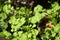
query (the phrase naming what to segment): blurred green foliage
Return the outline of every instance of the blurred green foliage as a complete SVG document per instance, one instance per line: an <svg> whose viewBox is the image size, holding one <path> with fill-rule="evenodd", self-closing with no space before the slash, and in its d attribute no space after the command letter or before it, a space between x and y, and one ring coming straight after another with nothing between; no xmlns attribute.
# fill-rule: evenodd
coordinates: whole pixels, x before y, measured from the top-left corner
<svg viewBox="0 0 60 40"><path fill-rule="evenodd" d="M45 9L41 5L38 5L36 7L34 7L34 11L33 12L31 8L28 8L24 6L24 7L17 7L15 10L14 7L11 4L12 1L11 0L8 0L8 1L6 0L6 1L4 1L2 0L2 1L0 0L0 37L4 37L11 40L40 40L41 39L41 40L60 40L60 6L59 5L58 2L55 2L53 4L51 4L52 5L52 8L49 9ZM49 21L51 23L54 24L54 28L45 28L44 33L42 33L42 35L39 35L40 36L40 38L37 37L37 36L41 28L38 27L38 25L35 24L38 23L42 18L44 18L46 15L48 15ZM9 15L11 14L12 16ZM1 2L3 2L3 4ZM4 20L6 20L5 22ZM10 24L9 26L8 24ZM1 4L2 4L2 5ZM33 14L34 14L34 15ZM33 15L33 16L32 15ZM8 30L7 30L8 29Z"/></svg>

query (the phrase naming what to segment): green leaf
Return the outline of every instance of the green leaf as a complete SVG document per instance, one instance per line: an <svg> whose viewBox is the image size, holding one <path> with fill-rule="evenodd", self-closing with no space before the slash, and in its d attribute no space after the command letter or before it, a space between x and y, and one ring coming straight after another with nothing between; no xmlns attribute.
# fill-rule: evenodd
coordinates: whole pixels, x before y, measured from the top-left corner
<svg viewBox="0 0 60 40"><path fill-rule="evenodd" d="M0 16L0 21L2 21L7 18L7 15L5 13L1 13Z"/></svg>
<svg viewBox="0 0 60 40"><path fill-rule="evenodd" d="M11 38L11 33L9 33L9 32L4 30L3 33L4 34L6 38Z"/></svg>
<svg viewBox="0 0 60 40"><path fill-rule="evenodd" d="M23 16L20 20L20 18L16 19L13 15L9 21L10 24L13 24L11 25L12 31L11 29L12 32L15 31L19 30L21 26L25 23L25 18ZM12 20L13 19L15 20Z"/></svg>
<svg viewBox="0 0 60 40"><path fill-rule="evenodd" d="M15 31L13 34L14 37L17 37L18 35L17 31L16 33Z"/></svg>
<svg viewBox="0 0 60 40"><path fill-rule="evenodd" d="M0 22L0 27L2 30L6 30L8 26L7 23L3 22Z"/></svg>
<svg viewBox="0 0 60 40"><path fill-rule="evenodd" d="M55 40L60 40L60 37L55 37Z"/></svg>
<svg viewBox="0 0 60 40"><path fill-rule="evenodd" d="M53 31L51 31L51 33L52 35L50 36L55 37L56 35L57 34Z"/></svg>
<svg viewBox="0 0 60 40"><path fill-rule="evenodd" d="M33 24L32 28L36 27L36 24Z"/></svg>
<svg viewBox="0 0 60 40"><path fill-rule="evenodd" d="M32 37L32 33L29 33L28 36L28 38L31 38Z"/></svg>
<svg viewBox="0 0 60 40"><path fill-rule="evenodd" d="M22 26L22 29L26 31L32 30L31 29L31 27L27 25L28 26Z"/></svg>
<svg viewBox="0 0 60 40"><path fill-rule="evenodd" d="M20 26L24 24L26 21L24 17L23 16L20 20Z"/></svg>
<svg viewBox="0 0 60 40"><path fill-rule="evenodd" d="M28 40L27 34L26 33L22 35L20 39L19 37L19 40Z"/></svg>
<svg viewBox="0 0 60 40"><path fill-rule="evenodd" d="M60 28L60 23L58 24L54 27L54 31L57 32L59 32Z"/></svg>
<svg viewBox="0 0 60 40"><path fill-rule="evenodd" d="M17 24L18 23L15 17L16 16L12 16L9 21L10 24Z"/></svg>
<svg viewBox="0 0 60 40"><path fill-rule="evenodd" d="M42 7L41 5L37 5L34 9L34 11L35 13L40 12L41 12L43 8Z"/></svg>
<svg viewBox="0 0 60 40"><path fill-rule="evenodd" d="M4 5L3 10L6 14L8 14L12 12L13 10L13 8L10 4L6 5L8 4Z"/></svg>
<svg viewBox="0 0 60 40"><path fill-rule="evenodd" d="M19 31L18 33L19 37L21 37L23 33L23 31Z"/></svg>
<svg viewBox="0 0 60 40"><path fill-rule="evenodd" d="M40 20L46 15L42 13L42 14L37 13L36 15L30 18L29 17L30 22L34 24L35 23L39 22L39 20Z"/></svg>

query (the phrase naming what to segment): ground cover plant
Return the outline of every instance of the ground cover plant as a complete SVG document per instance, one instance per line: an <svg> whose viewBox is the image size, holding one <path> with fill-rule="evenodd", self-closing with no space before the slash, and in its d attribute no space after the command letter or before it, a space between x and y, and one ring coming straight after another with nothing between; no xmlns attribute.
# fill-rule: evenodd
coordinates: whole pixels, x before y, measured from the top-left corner
<svg viewBox="0 0 60 40"><path fill-rule="evenodd" d="M60 40L60 4L59 0L0 0L0 40Z"/></svg>

